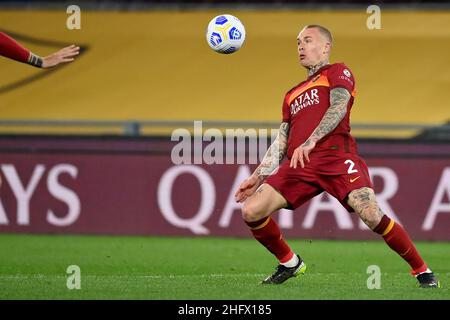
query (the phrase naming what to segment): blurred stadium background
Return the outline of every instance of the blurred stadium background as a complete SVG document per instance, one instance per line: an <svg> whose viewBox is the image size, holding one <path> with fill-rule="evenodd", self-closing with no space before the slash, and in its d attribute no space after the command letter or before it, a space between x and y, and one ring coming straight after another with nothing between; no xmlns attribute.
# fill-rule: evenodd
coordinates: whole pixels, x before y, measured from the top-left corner
<svg viewBox="0 0 450 320"><path fill-rule="evenodd" d="M175 166L171 161L171 133L179 127L192 131L194 120L203 120L204 128L278 129L284 93L303 79L305 73L297 63L296 36L305 24L321 24L332 30L335 40L331 62L345 62L356 76L357 98L352 110L352 131L367 162L385 210L398 218L418 243L444 282L450 280L450 93L450 6L448 2L406 1L376 1L381 9L381 30L367 29L367 1L251 1L227 3L222 1L78 1L74 3L59 1L0 1L0 29L41 57L74 42L83 49L76 61L57 69L41 70L1 57L0 100L0 248L11 255L0 261L0 298L119 298L182 299L277 298L275 289L251 296L244 287L254 285L273 262L250 236L239 217L239 207L230 198L238 184L256 165L207 165ZM325 195L307 207L277 216L287 238L301 239L294 244L318 263L306 284L307 295L292 284L281 290L292 299L351 299L357 291L363 299L450 298L448 289L429 295L414 293L403 262L396 257L368 230ZM238 16L246 27L247 37L243 48L233 55L219 55L208 48L204 29L211 18L224 12ZM389 292L371 294L365 286L366 266L377 263L387 272ZM65 288L66 266L79 263L90 277L81 293L75 294ZM68 30L66 8L73 3L81 7L81 30ZM180 246L175 252L187 262L180 270L164 266L180 263L163 254ZM313 281L336 282L342 291L316 289ZM353 248L346 261L339 260L341 253L334 240L345 240L341 247ZM225 257L209 270L211 255L216 255L223 248ZM318 241L317 249L328 253L332 262L325 261L311 245L313 239ZM349 289L341 274L356 278ZM256 258L265 263L250 267ZM204 290L203 280L214 285ZM208 273L225 275L207 278ZM329 268L320 270L319 261ZM174 287L174 277L181 281Z"/></svg>

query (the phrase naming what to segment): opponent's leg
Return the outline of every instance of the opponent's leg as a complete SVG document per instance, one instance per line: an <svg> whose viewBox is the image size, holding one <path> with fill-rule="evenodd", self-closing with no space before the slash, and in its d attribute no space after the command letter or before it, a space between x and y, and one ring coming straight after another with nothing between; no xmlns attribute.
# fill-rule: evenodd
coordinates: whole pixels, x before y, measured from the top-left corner
<svg viewBox="0 0 450 320"><path fill-rule="evenodd" d="M355 211L370 229L381 235L390 248L399 254L412 268L411 274L417 278L421 287L427 288L430 287L438 287L439 283L436 279L419 254L407 233L401 225L397 223L382 212L378 205L373 189L366 187L354 190L348 195L348 203Z"/></svg>
<svg viewBox="0 0 450 320"><path fill-rule="evenodd" d="M300 257L293 252L282 236L278 224L269 216L276 210L286 207L287 203L286 199L271 186L268 184L262 184L254 194L246 200L242 209L242 215L245 222L249 227L254 237L274 255L276 256L280 263L275 273L270 276L263 281L264 284L278 284L283 282L292 277L304 272L306 267Z"/></svg>

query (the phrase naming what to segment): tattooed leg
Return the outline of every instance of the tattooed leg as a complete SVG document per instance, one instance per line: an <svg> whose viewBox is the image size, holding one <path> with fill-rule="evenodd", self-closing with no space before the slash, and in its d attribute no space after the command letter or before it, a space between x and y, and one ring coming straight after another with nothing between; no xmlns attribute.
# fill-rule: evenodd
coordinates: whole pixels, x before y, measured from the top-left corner
<svg viewBox="0 0 450 320"><path fill-rule="evenodd" d="M380 223L381 219L384 214L377 203L375 195L373 189L366 187L351 191L348 197L348 203L355 211L369 228L373 230Z"/></svg>
<svg viewBox="0 0 450 320"><path fill-rule="evenodd" d="M364 222L375 232L381 235L387 245L411 266L411 274L416 275L428 271L428 267L420 255L406 230L399 224L384 214L379 207L375 199L374 191L370 188L365 187L357 190L352 191L349 195L348 203L359 215ZM432 273L422 280L418 279L422 288L436 288L440 285Z"/></svg>

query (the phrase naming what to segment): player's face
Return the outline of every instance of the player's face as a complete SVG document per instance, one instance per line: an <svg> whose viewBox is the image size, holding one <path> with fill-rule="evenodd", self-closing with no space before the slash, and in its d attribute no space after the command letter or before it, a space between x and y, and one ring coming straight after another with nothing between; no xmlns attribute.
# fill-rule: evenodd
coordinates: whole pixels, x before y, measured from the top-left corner
<svg viewBox="0 0 450 320"><path fill-rule="evenodd" d="M311 28L309 29L303 29L299 34L297 39L298 49L298 55L300 64L306 68L308 68L316 65L327 57L329 50L329 44L319 30L315 28Z"/></svg>

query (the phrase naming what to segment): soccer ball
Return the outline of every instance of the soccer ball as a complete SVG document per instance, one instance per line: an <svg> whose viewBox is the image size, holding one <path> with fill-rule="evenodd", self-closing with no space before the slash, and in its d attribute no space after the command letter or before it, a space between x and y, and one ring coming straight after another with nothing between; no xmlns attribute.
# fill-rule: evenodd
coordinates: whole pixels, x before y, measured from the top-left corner
<svg viewBox="0 0 450 320"><path fill-rule="evenodd" d="M208 24L206 35L206 39L210 47L216 52L224 54L229 54L235 52L241 48L245 40L245 28L239 19L234 16L228 14L224 14L214 17Z"/></svg>

